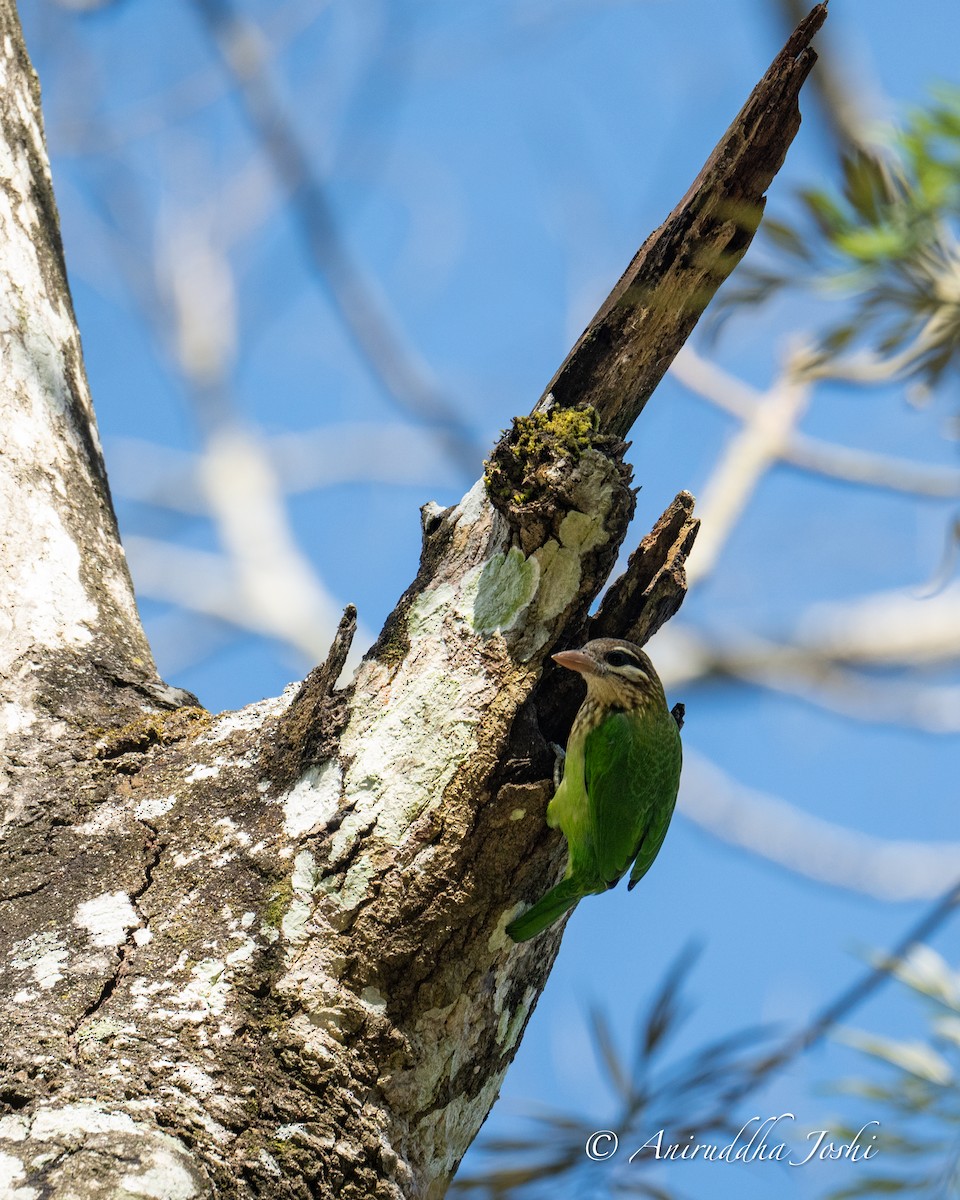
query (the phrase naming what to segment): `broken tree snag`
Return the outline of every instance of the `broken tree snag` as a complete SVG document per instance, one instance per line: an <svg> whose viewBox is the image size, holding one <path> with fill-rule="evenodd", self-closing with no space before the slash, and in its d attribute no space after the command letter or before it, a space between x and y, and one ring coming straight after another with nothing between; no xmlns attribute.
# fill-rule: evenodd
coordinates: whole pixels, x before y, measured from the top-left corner
<svg viewBox="0 0 960 1200"><path fill-rule="evenodd" d="M827 16L827 3L821 3L801 22L716 147L687 194L660 227L645 242L546 389L536 409L545 410L553 400L561 405L588 404L597 411L603 432L625 436L721 283L731 274L751 242L763 212L765 193L782 164L787 150L800 125L798 94L817 57L808 44Z"/></svg>
<svg viewBox="0 0 960 1200"><path fill-rule="evenodd" d="M335 689L344 667L357 629L357 608L351 604L346 606L326 659L307 676L294 699L279 721L276 736L276 778L281 785L289 782L302 770L334 756L349 714L350 688Z"/></svg>
<svg viewBox="0 0 960 1200"><path fill-rule="evenodd" d="M685 490L677 495L630 557L625 571L608 589L597 613L588 623L587 638L620 637L642 645L678 611L686 592L685 563L694 543L700 522L693 516L694 497Z"/></svg>
<svg viewBox="0 0 960 1200"><path fill-rule="evenodd" d="M677 495L630 557L625 571L609 587L596 614L577 628L569 628L563 645L578 646L593 638L618 636L642 645L679 610L686 593L685 563L696 537L700 522L693 516L694 496L684 491ZM528 706L536 715L528 720L526 736L530 745L538 744L528 731L537 729L542 737L541 754L528 754L529 770L518 769L515 762L503 777L535 780L545 764L552 770L552 760L546 753L547 743L565 744L575 714L583 698L583 685L575 675L548 662ZM523 758L518 749L515 757Z"/></svg>

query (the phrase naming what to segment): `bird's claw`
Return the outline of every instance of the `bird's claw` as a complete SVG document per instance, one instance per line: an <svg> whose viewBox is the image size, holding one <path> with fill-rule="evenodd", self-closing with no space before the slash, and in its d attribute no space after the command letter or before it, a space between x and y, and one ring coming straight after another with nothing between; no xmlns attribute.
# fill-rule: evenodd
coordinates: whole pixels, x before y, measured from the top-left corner
<svg viewBox="0 0 960 1200"><path fill-rule="evenodd" d="M553 775L555 789L558 789L562 781L566 755L565 749L556 743L550 743L552 749L555 755L555 759Z"/></svg>

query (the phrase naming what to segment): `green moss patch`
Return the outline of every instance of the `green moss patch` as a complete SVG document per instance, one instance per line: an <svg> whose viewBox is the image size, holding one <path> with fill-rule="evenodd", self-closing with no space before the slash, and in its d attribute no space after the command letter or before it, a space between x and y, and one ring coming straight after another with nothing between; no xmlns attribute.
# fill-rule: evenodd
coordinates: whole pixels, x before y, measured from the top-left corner
<svg viewBox="0 0 960 1200"><path fill-rule="evenodd" d="M526 505L535 502L548 494L556 484L549 478L549 472L561 459L576 463L586 449L609 444L616 440L599 433L599 422L595 410L589 407L577 408L554 407L548 411L515 418L509 430L505 432L486 465L484 480L489 498L500 508Z"/></svg>

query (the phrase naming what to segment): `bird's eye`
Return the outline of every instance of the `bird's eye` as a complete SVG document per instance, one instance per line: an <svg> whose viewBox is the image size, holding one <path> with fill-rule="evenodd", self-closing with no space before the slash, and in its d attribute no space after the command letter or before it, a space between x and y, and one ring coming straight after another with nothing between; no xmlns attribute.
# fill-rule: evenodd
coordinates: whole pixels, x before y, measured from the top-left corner
<svg viewBox="0 0 960 1200"><path fill-rule="evenodd" d="M635 661L632 656L618 650L610 651L605 657L606 664L614 668L618 668L630 665L636 665Z"/></svg>

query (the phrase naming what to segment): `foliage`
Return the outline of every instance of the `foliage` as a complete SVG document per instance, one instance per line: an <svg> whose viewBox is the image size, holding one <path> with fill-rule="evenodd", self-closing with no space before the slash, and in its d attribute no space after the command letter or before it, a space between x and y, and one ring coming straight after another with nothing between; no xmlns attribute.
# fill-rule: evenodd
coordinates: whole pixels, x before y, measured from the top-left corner
<svg viewBox="0 0 960 1200"><path fill-rule="evenodd" d="M956 1088L960 1073L960 974L952 971L942 957L929 947L921 944L891 968L893 975L930 1006L929 1028L923 1041L902 1042L850 1030L838 1034L839 1038L885 1065L885 1080L859 1078L845 1081L836 1089L867 1101L870 1117L881 1120L883 1154L872 1168L864 1165L864 1174L854 1186L832 1194L831 1200L897 1194L941 1200L960 1196L960 1094Z"/></svg>
<svg viewBox="0 0 960 1200"><path fill-rule="evenodd" d="M883 152L858 151L842 159L843 189L809 188L798 192L799 216L796 221L765 219L760 231L774 252L772 266L746 265L721 300L721 317L729 315L733 306L759 303L788 288L810 288L822 297L846 301L842 316L821 330L814 364L833 374L844 374L831 359L857 347L871 351L870 378L903 378L932 388L960 358L960 89L937 90L929 106L911 114Z"/></svg>

